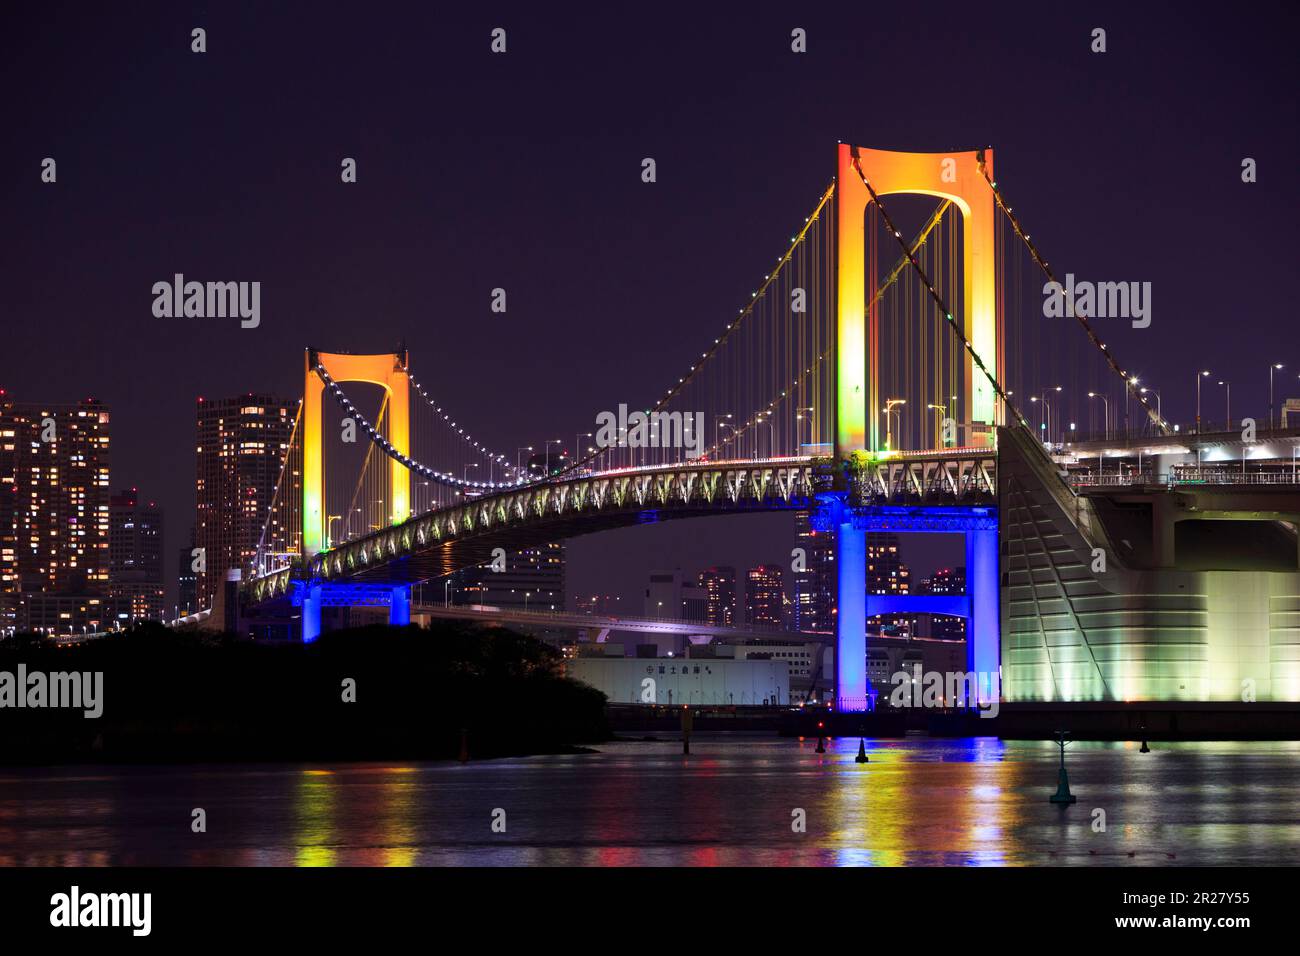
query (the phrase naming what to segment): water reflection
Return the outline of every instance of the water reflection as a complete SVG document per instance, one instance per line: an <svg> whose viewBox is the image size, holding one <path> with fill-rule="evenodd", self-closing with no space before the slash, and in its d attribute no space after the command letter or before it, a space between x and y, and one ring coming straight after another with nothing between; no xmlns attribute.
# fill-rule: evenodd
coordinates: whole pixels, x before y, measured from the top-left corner
<svg viewBox="0 0 1300 956"><path fill-rule="evenodd" d="M856 764L857 738L828 740L826 754L815 754L815 741L696 735L688 758L674 741L613 743L596 753L458 764L0 769L0 865L193 865L404 866L457 864L621 866L625 865L756 866L790 865L1261 864L1300 860L1300 827L1293 796L1300 782L1300 743L1163 744L1144 756L1133 745L1075 743L1067 757L1078 805L1066 808L1047 804L1055 783L1056 747L1050 742L1004 742L992 739L867 741L868 763ZM189 824L193 806L207 810L208 833L192 835ZM1105 808L1108 828L1100 833L1091 826L1096 807ZM506 832L491 831L496 809L506 811ZM807 829L791 827L800 809Z"/></svg>

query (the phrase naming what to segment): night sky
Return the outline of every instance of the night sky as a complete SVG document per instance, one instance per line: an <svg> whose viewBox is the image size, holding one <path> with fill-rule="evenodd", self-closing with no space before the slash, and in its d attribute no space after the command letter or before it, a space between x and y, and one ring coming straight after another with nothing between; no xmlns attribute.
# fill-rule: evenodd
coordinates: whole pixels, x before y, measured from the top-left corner
<svg viewBox="0 0 1300 956"><path fill-rule="evenodd" d="M422 381L488 444L505 450L590 430L596 411L657 397L724 326L834 174L836 140L915 151L996 147L998 181L1052 263L1083 276L1153 282L1152 327L1108 326L1112 347L1162 389L1166 417L1189 421L1198 366L1233 380L1233 408L1266 416L1268 362L1287 362L1288 394L1300 394L1300 343L1291 301L1298 259L1295 4L723 4L511 5L276 4L265 3L28 4L0 18L3 111L0 383L16 400L71 401L94 394L113 406L113 486L136 486L166 507L170 557L193 520L194 398L260 390L301 395L302 347L380 353L405 340ZM787 558L789 518L695 522L583 540L571 546L571 589L638 594L649 566ZM154 318L151 285L180 271L197 280L261 281L262 326L244 331L236 320ZM341 158L357 158L358 184L340 183ZM489 311L492 288L508 289L508 313ZM490 53L490 30L507 29L508 53ZM208 53L190 53L190 30L206 28ZM1093 27L1107 29L1107 53L1089 52ZM808 53L790 52L792 28L807 30ZM1258 183L1241 183L1242 158L1258 161ZM39 181L45 156L57 159L57 184ZM659 181L642 183L640 161L655 157Z"/></svg>

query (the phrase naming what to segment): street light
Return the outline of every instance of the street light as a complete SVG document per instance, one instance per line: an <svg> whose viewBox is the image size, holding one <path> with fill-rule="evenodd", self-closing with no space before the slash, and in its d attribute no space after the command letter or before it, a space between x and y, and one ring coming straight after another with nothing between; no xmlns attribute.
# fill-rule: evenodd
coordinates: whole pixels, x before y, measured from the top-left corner
<svg viewBox="0 0 1300 956"><path fill-rule="evenodd" d="M1225 430L1232 431L1232 419L1230 411L1230 382L1224 381L1218 381L1218 384L1225 387L1226 391L1226 423Z"/></svg>
<svg viewBox="0 0 1300 956"><path fill-rule="evenodd" d="M734 437L735 430L735 426L727 421L715 421L715 448L720 449L720 444L718 436L718 432L719 428L724 426L732 429ZM729 419L733 416L729 412L725 417Z"/></svg>
<svg viewBox="0 0 1300 956"><path fill-rule="evenodd" d="M1089 398L1099 398L1103 401L1104 407L1104 434L1105 440L1110 440L1110 422L1108 402L1107 396L1092 392L1087 393Z"/></svg>
<svg viewBox="0 0 1300 956"><path fill-rule="evenodd" d="M1139 384L1139 380L1137 376L1130 377L1127 383L1130 387L1126 387L1125 392L1125 438L1129 437L1131 432L1130 427L1131 418L1129 413L1130 405L1131 387Z"/></svg>
<svg viewBox="0 0 1300 956"><path fill-rule="evenodd" d="M519 472L521 471L520 459L522 451L526 450L530 452L534 451L533 446L527 446L525 447L517 448L517 455L516 478L518 479Z"/></svg>
<svg viewBox="0 0 1300 956"><path fill-rule="evenodd" d="M330 530L332 527L332 522L336 520L342 520L342 515L331 515L327 517L327 527L326 544L327 550L331 545L332 540Z"/></svg>
<svg viewBox="0 0 1300 956"><path fill-rule="evenodd" d="M892 432L890 415L896 407L906 404L906 399L887 399L886 406L883 411L887 420L886 450L892 450ZM901 412L898 412L899 427L901 433Z"/></svg>
<svg viewBox="0 0 1300 956"><path fill-rule="evenodd" d="M1208 377L1211 373L1207 370L1203 370L1197 375L1196 382L1196 393L1197 397L1196 412L1196 431L1199 436L1201 427L1201 407L1200 403L1201 395L1201 378Z"/></svg>
<svg viewBox="0 0 1300 956"><path fill-rule="evenodd" d="M1047 434L1047 423L1046 416L1050 409L1046 401L1038 396L1031 396L1030 400L1031 404L1041 403L1045 411L1040 411L1040 442L1046 446L1050 444L1050 440Z"/></svg>
<svg viewBox="0 0 1300 956"><path fill-rule="evenodd" d="M1037 398L1031 397L1031 402L1039 401L1043 404L1045 411L1045 422L1044 416L1040 416L1040 431L1045 425L1046 437L1046 443L1050 445L1052 436L1051 417L1051 408L1046 399L1046 392L1051 391L1062 392L1062 386L1046 387Z"/></svg>
<svg viewBox="0 0 1300 956"><path fill-rule="evenodd" d="M467 472L469 467L479 467L479 463L469 463L464 466L463 471L463 482L468 483Z"/></svg>
<svg viewBox="0 0 1300 956"><path fill-rule="evenodd" d="M942 436L943 421L948 417L948 407L931 403L927 403L927 409L936 410L939 415L939 424L936 433L936 448L941 447L946 447L946 442L943 441Z"/></svg>
<svg viewBox="0 0 1300 956"><path fill-rule="evenodd" d="M1274 391L1273 387L1274 381L1274 370L1280 370L1284 367L1282 363L1271 364L1269 370L1269 409L1270 415L1269 426L1271 431L1273 429L1274 419L1273 410L1274 412Z"/></svg>
<svg viewBox="0 0 1300 956"><path fill-rule="evenodd" d="M767 414L768 418L769 432L769 457L775 457L775 448L774 429L773 414L770 410ZM756 443L756 458L759 457L757 453L757 440ZM761 417L761 412L758 417Z"/></svg>
<svg viewBox="0 0 1300 956"><path fill-rule="evenodd" d="M549 479L550 474L549 465L549 445L552 444L562 445L562 440L557 439L555 440L548 440L544 441L545 447L546 474Z"/></svg>
<svg viewBox="0 0 1300 956"><path fill-rule="evenodd" d="M804 412L815 412L815 407L803 407L797 409L796 420L801 421L805 420ZM811 415L807 417L810 425L809 432L809 445L811 445L812 431L812 420ZM796 425L797 432L796 437L797 442L802 446L800 441L802 433L800 426Z"/></svg>
<svg viewBox="0 0 1300 956"><path fill-rule="evenodd" d="M1156 395L1157 401L1157 416L1163 423L1163 417L1161 407L1161 395L1159 391L1153 388L1143 387L1139 390L1143 394L1150 392Z"/></svg>

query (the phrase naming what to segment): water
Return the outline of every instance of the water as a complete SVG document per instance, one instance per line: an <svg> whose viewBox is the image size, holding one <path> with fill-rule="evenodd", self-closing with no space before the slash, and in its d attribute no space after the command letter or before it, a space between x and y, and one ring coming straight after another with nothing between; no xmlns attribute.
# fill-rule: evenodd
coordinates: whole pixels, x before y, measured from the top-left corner
<svg viewBox="0 0 1300 956"><path fill-rule="evenodd" d="M1099 865L1272 864L1300 862L1300 742L1156 744L1152 753L1139 755L1136 744L1074 743L1066 754L1076 804L1065 809L1047 803L1056 785L1057 748L1052 742L911 739L868 743L869 764L856 764L857 739L829 740L827 754L817 755L812 740L696 734L689 759L672 740L602 744L597 753L467 763L0 768L0 865L278 865L320 866L503 865ZM191 833L191 809L207 810L207 833ZM792 810L806 812L807 833L791 832ZM495 808L505 810L506 833L490 830ZM1106 811L1106 832L1093 832L1094 807Z"/></svg>

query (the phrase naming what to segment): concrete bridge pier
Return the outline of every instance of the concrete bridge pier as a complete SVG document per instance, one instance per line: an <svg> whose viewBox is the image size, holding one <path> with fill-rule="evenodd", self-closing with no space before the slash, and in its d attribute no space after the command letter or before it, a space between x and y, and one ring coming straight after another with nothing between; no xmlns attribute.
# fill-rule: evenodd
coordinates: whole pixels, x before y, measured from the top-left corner
<svg viewBox="0 0 1300 956"><path fill-rule="evenodd" d="M836 645L835 654L837 710L850 712L864 712L867 708L866 642L867 599L866 590L866 531L855 527L849 515L845 512L835 528L838 587L838 607L836 623Z"/></svg>

